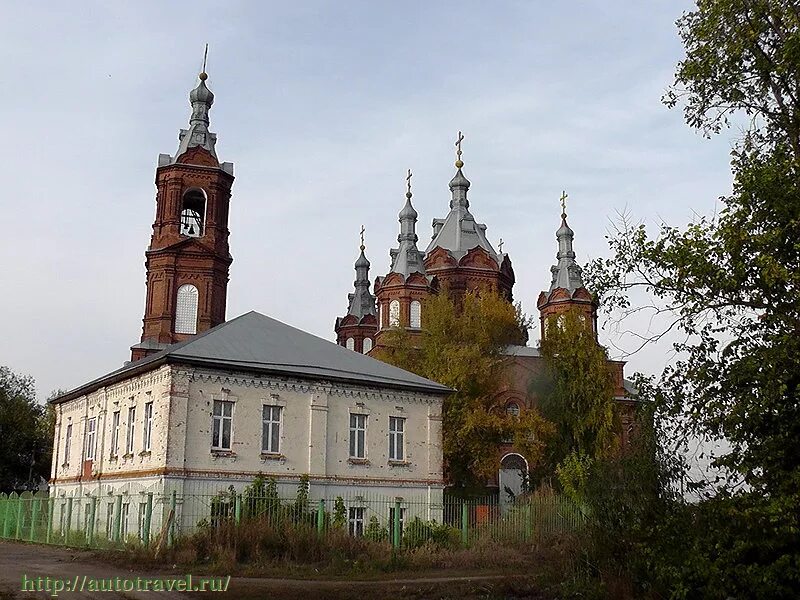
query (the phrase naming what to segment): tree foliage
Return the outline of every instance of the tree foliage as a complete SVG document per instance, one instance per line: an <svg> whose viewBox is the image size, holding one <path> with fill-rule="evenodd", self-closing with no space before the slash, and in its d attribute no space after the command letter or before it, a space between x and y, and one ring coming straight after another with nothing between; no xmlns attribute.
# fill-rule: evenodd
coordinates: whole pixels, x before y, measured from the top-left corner
<svg viewBox="0 0 800 600"><path fill-rule="evenodd" d="M535 410L526 410L517 418L506 414L504 407L498 404L497 395L502 386L508 361L503 351L511 344L524 344L528 322L519 308L512 305L498 295L490 293L467 293L457 307L446 292L425 299L423 306L423 330L418 342L407 330L397 328L387 333L377 354L380 359L453 388L457 391L445 400L443 412L443 451L448 476L455 485L480 486L497 471L499 465L498 446L511 437L532 465L542 458L544 442L553 429Z"/></svg>
<svg viewBox="0 0 800 600"><path fill-rule="evenodd" d="M656 390L664 416L679 417L677 434L684 439L694 436L726 439L730 447L714 457L714 464L730 474L721 487L707 492L714 497L691 509L694 518L717 528L700 538L683 539L685 561L672 569L684 590L678 597L723 597L748 592L751 597L792 597L800 585L800 384L800 11L796 2L785 0L699 0L697 9L678 20L687 55L677 68L675 84L665 99L670 106L683 103L687 124L710 135L740 117L747 121L742 136L732 150L733 193L721 199L722 209L715 218L701 218L684 228L663 225L655 237L624 219L610 242L613 258L592 263L590 281L605 294L605 305L632 312L627 294L638 288L652 295L656 312L672 316L667 328L684 332L686 340L676 345L679 359L665 370ZM659 338L663 331L643 338L646 343ZM754 539L752 528L756 522L762 528Z"/></svg>
<svg viewBox="0 0 800 600"><path fill-rule="evenodd" d="M0 491L7 492L18 490L37 488L41 480L50 476L53 436L54 414L51 408L46 408L37 402L34 381L30 376L19 376L6 367L0 367Z"/></svg>
<svg viewBox="0 0 800 600"><path fill-rule="evenodd" d="M550 468L556 467L569 458L568 464L573 467L586 466L592 461L609 456L617 445L618 421L614 406L614 383L605 349L597 343L594 333L577 311L570 310L557 317L551 317L545 338L541 341L541 353L547 367L548 390L540 394L539 405L542 415L557 426L557 434L551 438L548 455Z"/></svg>

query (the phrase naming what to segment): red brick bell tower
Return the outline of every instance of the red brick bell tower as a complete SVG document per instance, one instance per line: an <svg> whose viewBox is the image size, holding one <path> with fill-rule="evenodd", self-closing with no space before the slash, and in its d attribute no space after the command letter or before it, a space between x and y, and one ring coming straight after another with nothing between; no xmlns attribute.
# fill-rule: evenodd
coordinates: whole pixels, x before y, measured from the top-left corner
<svg viewBox="0 0 800 600"><path fill-rule="evenodd" d="M157 189L156 212L150 244L146 252L146 299L141 342L131 347L131 360L135 361L224 322L226 311L226 293L232 259L228 244L228 223L231 188L234 180L232 163L220 163L215 152L216 135L208 130L210 109L215 97L206 85L207 74L202 72L197 86L189 95L192 111L188 129L182 129L179 135L179 147L174 157L160 154L155 181Z"/></svg>

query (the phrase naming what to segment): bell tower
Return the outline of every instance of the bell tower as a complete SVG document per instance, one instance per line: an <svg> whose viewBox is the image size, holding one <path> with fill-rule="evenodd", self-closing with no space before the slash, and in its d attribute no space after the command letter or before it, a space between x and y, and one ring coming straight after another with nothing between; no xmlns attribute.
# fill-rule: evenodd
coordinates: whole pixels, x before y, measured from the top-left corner
<svg viewBox="0 0 800 600"><path fill-rule="evenodd" d="M231 189L234 179L232 162L220 163L215 152L216 134L209 131L209 112L215 97L206 85L207 75L204 69L199 76L199 84L188 94L192 110L188 128L180 131L178 149L174 157L166 154L159 155L156 177L156 212L150 244L146 252L146 299L141 342L131 347L131 360L135 361L225 322L227 286L232 259L228 243L228 223Z"/></svg>

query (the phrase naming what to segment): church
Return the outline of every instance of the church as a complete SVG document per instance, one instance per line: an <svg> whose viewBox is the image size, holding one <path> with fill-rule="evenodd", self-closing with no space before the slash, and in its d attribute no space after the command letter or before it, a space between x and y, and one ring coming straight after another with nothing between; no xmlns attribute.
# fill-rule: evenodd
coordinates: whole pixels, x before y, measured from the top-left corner
<svg viewBox="0 0 800 600"><path fill-rule="evenodd" d="M467 292L491 291L512 303L515 276L510 257L499 248L495 249L486 236L487 226L477 221L470 210L468 192L471 184L463 172L462 148L463 134L458 132L455 173L449 184L449 212L442 218L433 218L431 239L424 251L418 248L419 237L416 232L418 214L412 204L411 171L408 172L406 199L398 217L399 223L398 246L389 251L390 270L374 280L374 294L370 292L369 266L363 244L355 265L356 276L353 293L349 294L347 313L335 320L334 330L338 344L357 352L370 353L386 344L386 333L393 328L405 328L412 340L422 335L425 320L424 299L432 294L447 293L457 302ZM577 311L597 339L597 302L584 284L574 249L574 231L568 226L564 194L562 198L561 222L555 233L557 245L556 264L552 266L549 287L541 292L537 300L541 340L546 336L548 323L566 311ZM533 409L537 402L534 381L543 374L544 364L537 348L527 346L511 346L506 349L507 363L505 380L493 404L512 415ZM615 388L614 397L621 424L620 441L624 448L633 432L635 411L634 388L624 378L624 361L608 361ZM522 490L524 474L529 471L527 459L508 443L499 448L501 467L495 480L489 482L489 487L501 492L507 490L516 495Z"/></svg>
<svg viewBox="0 0 800 600"><path fill-rule="evenodd" d="M154 497L152 527L160 528L168 513L170 497L177 498L175 519L180 528L193 527L210 509L201 500L232 488L240 492L259 474L275 479L280 496L293 498L300 480L308 476L310 500L333 502L339 495L349 498L348 515L353 531L363 528L366 510L356 495L387 497L425 508L425 520L438 517L444 488L441 439L442 401L453 390L252 311L226 321L226 299L230 264L228 217L234 174L233 163L218 161L215 134L209 131L209 111L215 99L202 72L189 98L192 109L188 129L181 129L176 155L160 154L156 171L156 213L146 257L146 295L141 339L130 348L130 360L123 367L52 399L56 415L50 493L56 500L56 523L86 523L96 518L95 531L110 530L113 522L123 540L140 527Z"/></svg>
<svg viewBox="0 0 800 600"><path fill-rule="evenodd" d="M176 520L180 526L193 527L203 507L189 506L191 499L231 488L241 492L259 473L275 479L281 496L292 496L301 478L309 477L311 499L332 502L338 495L354 498L353 491L427 506L424 519L440 518L445 479L442 456L442 404L452 389L370 357L384 342L384 334L392 328L406 328L413 336L423 335L425 298L444 290L455 297L472 291L491 290L511 302L515 277L509 254L493 247L470 209L459 134L455 175L450 182L449 213L433 220L432 239L424 251L419 250L409 171L407 196L399 215L398 247L390 250L391 269L371 282L363 241L355 266L356 278L345 315L335 320L335 344L253 311L227 321L226 303L230 264L228 217L234 176L233 163L219 161L208 115L215 99L204 71L189 96L191 111L188 128L180 130L176 154L160 154L156 170L156 210L146 260L146 295L141 339L130 347L130 362L52 400L56 415L50 496L61 499L61 523L67 503L86 519L97 518L97 527L121 522L123 536L144 518L148 496L161 504L153 509L153 527L158 527L167 514L167 498L179 497ZM537 301L543 334L549 317L577 308L596 334L597 304L583 283L573 248L574 235L563 210L550 286ZM507 347L508 378L495 403L513 415L537 405L530 384L544 366L536 348L525 346ZM501 469L493 486L518 492L528 462L508 444L500 449ZM625 436L632 421L632 403L620 362L611 361ZM351 522L363 524L364 510L357 502L347 507Z"/></svg>

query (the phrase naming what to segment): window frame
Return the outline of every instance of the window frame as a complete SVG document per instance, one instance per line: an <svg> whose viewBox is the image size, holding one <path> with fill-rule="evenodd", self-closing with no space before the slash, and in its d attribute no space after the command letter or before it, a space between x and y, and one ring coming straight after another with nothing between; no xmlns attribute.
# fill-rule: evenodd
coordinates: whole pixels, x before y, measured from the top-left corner
<svg viewBox="0 0 800 600"><path fill-rule="evenodd" d="M355 339L352 337L348 337L345 343L345 347L349 350L354 351L355 349Z"/></svg>
<svg viewBox="0 0 800 600"><path fill-rule="evenodd" d="M121 417L121 410L117 410L112 413L111 433L110 456L115 457L118 455L119 447L119 437Z"/></svg>
<svg viewBox="0 0 800 600"><path fill-rule="evenodd" d="M401 306L399 300L395 299L389 302L389 327L400 327L401 317Z"/></svg>
<svg viewBox="0 0 800 600"><path fill-rule="evenodd" d="M419 300L412 300L410 304L409 311L410 318L409 323L410 328L417 329L421 329L421 313L422 305ZM416 314L414 313L416 308Z"/></svg>
<svg viewBox="0 0 800 600"><path fill-rule="evenodd" d="M352 506L348 508L348 533L354 537L362 537L364 534L364 530L366 510L363 506Z"/></svg>
<svg viewBox="0 0 800 600"><path fill-rule="evenodd" d="M366 354L372 350L373 346L373 341L371 337L366 337L363 339L362 346L362 354Z"/></svg>
<svg viewBox="0 0 800 600"><path fill-rule="evenodd" d="M68 465L71 452L71 445L72 431L73 425L71 422L67 424L65 430L64 458L63 465Z"/></svg>
<svg viewBox="0 0 800 600"><path fill-rule="evenodd" d="M97 422L98 418L96 416L87 418L86 423L86 428L84 442L84 460L94 460L96 452L97 432Z"/></svg>
<svg viewBox="0 0 800 600"><path fill-rule="evenodd" d="M186 283L179 286L176 292L174 324L173 329L175 334L196 335L197 331L197 323L199 316L199 289L194 285L190 283ZM186 303L190 301L194 302L192 307Z"/></svg>
<svg viewBox="0 0 800 600"><path fill-rule="evenodd" d="M388 452L389 461L396 462L405 462L405 427L406 417L396 416L389 416L388 431L388 441L389 445ZM401 426L397 430L397 425Z"/></svg>
<svg viewBox="0 0 800 600"><path fill-rule="evenodd" d="M366 460L367 456L366 429L367 430L368 415L364 413L351 412L349 415L349 458L355 460ZM360 443L360 454L359 451L359 441Z"/></svg>
<svg viewBox="0 0 800 600"><path fill-rule="evenodd" d="M232 451L234 434L233 427L234 407L235 403L231 400L218 399L214 399L212 407L212 434L211 447L212 451L224 452L228 452ZM228 423L228 446L223 445L226 423ZM218 405L220 408L220 414L216 415L216 409ZM230 409L230 413L226 415L225 411L226 407Z"/></svg>
<svg viewBox="0 0 800 600"><path fill-rule="evenodd" d="M128 409L128 419L126 425L126 455L133 455L135 447L135 429L136 407L131 405Z"/></svg>
<svg viewBox="0 0 800 600"><path fill-rule="evenodd" d="M280 455L283 414L283 406L272 404L262 404L262 433L261 454ZM269 409L269 420L266 416ZM273 442L275 442L275 447L271 447ZM277 435L275 435L275 429L277 429ZM274 417L277 411L277 418Z"/></svg>
<svg viewBox="0 0 800 600"><path fill-rule="evenodd" d="M152 400L144 404L143 427L143 452L148 452L151 450L152 438L152 433L154 404Z"/></svg>

